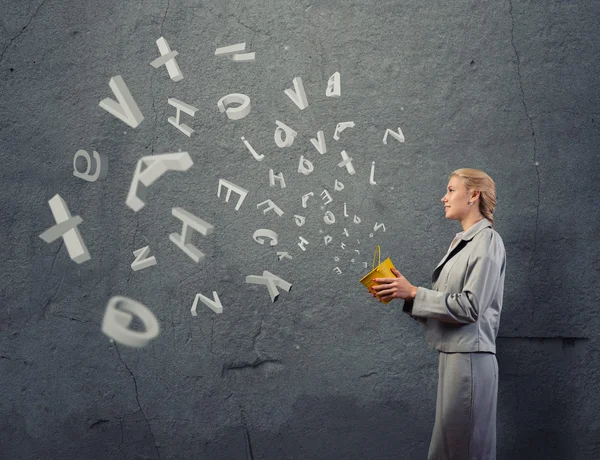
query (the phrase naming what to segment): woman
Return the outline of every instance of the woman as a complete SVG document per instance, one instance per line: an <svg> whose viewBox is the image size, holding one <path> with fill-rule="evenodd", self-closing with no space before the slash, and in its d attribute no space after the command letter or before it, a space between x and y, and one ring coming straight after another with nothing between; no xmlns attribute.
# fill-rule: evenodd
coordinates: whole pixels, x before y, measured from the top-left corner
<svg viewBox="0 0 600 460"><path fill-rule="evenodd" d="M378 278L371 292L379 301L396 298L404 299L403 311L425 325L425 337L428 344L439 352L438 381L435 421L427 460L496 460L496 416L498 385L498 366L495 354L495 340L498 332L503 296L506 260L504 245L500 236L493 228L493 213L496 203L494 182L484 171L468 168L455 170L450 176L446 194L442 199L446 219L460 221L463 231L457 234L444 257L432 273L432 290L414 286L396 270L392 271L397 278Z"/></svg>

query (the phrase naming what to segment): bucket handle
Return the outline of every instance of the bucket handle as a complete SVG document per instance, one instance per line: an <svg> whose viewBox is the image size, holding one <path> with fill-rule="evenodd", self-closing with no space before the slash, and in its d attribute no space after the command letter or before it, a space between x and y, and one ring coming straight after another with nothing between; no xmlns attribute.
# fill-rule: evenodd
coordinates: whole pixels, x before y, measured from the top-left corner
<svg viewBox="0 0 600 460"><path fill-rule="evenodd" d="M380 246L378 245L377 244L374 255L372 265L372 269L375 269L375 260L376 256L379 256L378 259L378 267L381 263L380 256Z"/></svg>

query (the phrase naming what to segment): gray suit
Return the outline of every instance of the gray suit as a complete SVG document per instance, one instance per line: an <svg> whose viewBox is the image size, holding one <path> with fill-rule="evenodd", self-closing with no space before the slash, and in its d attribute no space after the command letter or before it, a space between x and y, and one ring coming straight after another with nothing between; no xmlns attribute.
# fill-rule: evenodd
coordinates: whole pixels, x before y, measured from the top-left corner
<svg viewBox="0 0 600 460"><path fill-rule="evenodd" d="M432 276L432 290L418 286L416 298L403 304L403 311L425 325L425 339L430 346L439 351L438 388L436 407L436 417L429 450L428 460L496 460L496 412L498 377L495 340L498 332L503 296L506 261L505 249L500 235L491 228L491 223L485 218L469 228L455 245L451 246L447 253L435 269Z"/></svg>

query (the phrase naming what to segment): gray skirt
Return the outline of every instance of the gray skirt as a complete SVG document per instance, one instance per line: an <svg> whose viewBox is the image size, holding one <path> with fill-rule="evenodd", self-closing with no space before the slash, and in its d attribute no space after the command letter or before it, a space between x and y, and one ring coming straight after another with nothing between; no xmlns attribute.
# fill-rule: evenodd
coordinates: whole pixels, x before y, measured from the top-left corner
<svg viewBox="0 0 600 460"><path fill-rule="evenodd" d="M435 420L427 460L496 460L496 424L498 381L498 363L494 353L453 353L439 352L438 383Z"/></svg>

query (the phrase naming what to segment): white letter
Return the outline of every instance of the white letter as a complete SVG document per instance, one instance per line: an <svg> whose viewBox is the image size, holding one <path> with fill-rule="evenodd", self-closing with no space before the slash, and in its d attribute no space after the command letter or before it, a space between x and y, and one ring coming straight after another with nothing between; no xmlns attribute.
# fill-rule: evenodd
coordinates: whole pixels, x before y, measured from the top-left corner
<svg viewBox="0 0 600 460"><path fill-rule="evenodd" d="M274 187L275 185L275 179L277 179L280 183L281 188L285 188L286 187L284 178L281 172L276 175L274 173L273 169L270 169L269 172L270 187Z"/></svg>
<svg viewBox="0 0 600 460"><path fill-rule="evenodd" d="M313 165L309 160L304 158L303 155L301 155L298 168L298 173L301 173L305 175L309 175L314 169Z"/></svg>
<svg viewBox="0 0 600 460"><path fill-rule="evenodd" d="M309 106L308 104L305 91L302 82L302 78L298 77L293 78L294 90L290 89L285 89L285 94L302 110Z"/></svg>
<svg viewBox="0 0 600 460"><path fill-rule="evenodd" d="M300 227L300 226L304 225L305 221L305 217L298 215L294 215L295 219L295 221L296 225Z"/></svg>
<svg viewBox="0 0 600 460"><path fill-rule="evenodd" d="M352 120L348 122L341 122L337 124L333 138L336 140L340 140L339 134L347 128L351 128L355 126L355 124Z"/></svg>
<svg viewBox="0 0 600 460"><path fill-rule="evenodd" d="M297 132L285 124L277 120L276 121L277 127L274 133L274 138L277 145L281 148L290 147L293 143L297 134ZM285 132L286 138L284 142L283 138L283 133Z"/></svg>
<svg viewBox="0 0 600 460"><path fill-rule="evenodd" d="M354 222L355 224L359 224L361 221L361 219L357 216L355 214L354 218Z"/></svg>
<svg viewBox="0 0 600 460"><path fill-rule="evenodd" d="M241 139L244 143L253 156L257 161L262 161L260 160L264 159L264 154L259 155L253 148L245 138L246 137L242 136Z"/></svg>
<svg viewBox="0 0 600 460"><path fill-rule="evenodd" d="M379 224L378 225L376 221L374 228L374 231L376 231L383 227L383 230L385 233L386 229L384 223Z"/></svg>
<svg viewBox="0 0 600 460"><path fill-rule="evenodd" d="M140 210L144 207L147 194L147 188L151 185L167 171L187 171L193 164L192 160L188 152L173 153L142 157L137 163L128 195L125 204L136 212ZM148 166L142 171L142 164Z"/></svg>
<svg viewBox="0 0 600 460"><path fill-rule="evenodd" d="M133 347L142 347L148 344L149 341L157 337L159 333L159 325L155 317L150 310L142 304L132 299L121 296L114 296L108 302L103 319L102 326L102 332L119 343ZM142 320L145 330L144 332L134 331L128 328L133 318L133 314L137 315ZM115 307L120 303L125 311L119 310Z"/></svg>
<svg viewBox="0 0 600 460"><path fill-rule="evenodd" d="M364 268L367 268L368 267L367 262L363 262L364 266Z"/></svg>
<svg viewBox="0 0 600 460"><path fill-rule="evenodd" d="M330 225L334 223L335 223L335 217L331 211L327 211L324 216L324 222Z"/></svg>
<svg viewBox="0 0 600 460"><path fill-rule="evenodd" d="M220 300L216 291L213 292L214 301L208 298L201 294L196 294L191 311L192 316L197 316L196 310L197 306L199 300L204 304L213 310L215 313L220 314L224 311Z"/></svg>
<svg viewBox="0 0 600 460"><path fill-rule="evenodd" d="M292 259L292 255L291 257L288 252L284 252L280 251L281 252L277 252L278 257L279 255L279 260L280 260L285 257L286 258Z"/></svg>
<svg viewBox="0 0 600 460"><path fill-rule="evenodd" d="M138 271L157 264L155 256L147 257L150 251L148 246L138 249L132 253L137 257L131 265L131 267L134 271Z"/></svg>
<svg viewBox="0 0 600 460"><path fill-rule="evenodd" d="M89 182L94 182L99 179L103 179L107 176L108 170L108 159L103 155L99 155L97 151L93 151L93 155L95 163L95 170L94 174L90 174L92 164L90 155L84 150L78 150L73 159L73 174L74 176L85 180ZM83 173L79 172L76 165L76 161L79 156L86 158L87 164L86 171Z"/></svg>
<svg viewBox="0 0 600 460"><path fill-rule="evenodd" d="M334 270L337 271L338 274L341 274L342 273L340 269L338 268L340 267L335 267Z"/></svg>
<svg viewBox="0 0 600 460"><path fill-rule="evenodd" d="M370 179L370 184L373 185L377 185L375 181L374 180L374 171L375 163L373 160L372 165Z"/></svg>
<svg viewBox="0 0 600 460"><path fill-rule="evenodd" d="M107 98L103 99L99 104L99 106L131 127L136 128L144 118L121 76L118 75L111 78L109 82L110 87L117 98L118 102L114 101L113 99Z"/></svg>
<svg viewBox="0 0 600 460"><path fill-rule="evenodd" d="M237 93L231 93L221 98L217 103L219 109L221 113L226 112L227 117L232 120L238 120L243 118L248 115L251 109L250 101L249 97L243 94ZM224 107L233 103L238 103L242 105L234 108L226 108Z"/></svg>
<svg viewBox="0 0 600 460"><path fill-rule="evenodd" d="M347 213L346 207L346 203L344 203L344 217L349 217L349 215Z"/></svg>
<svg viewBox="0 0 600 460"><path fill-rule="evenodd" d="M82 222L82 218L78 216L73 217L70 212L66 203L59 194L55 194L48 202L54 218L57 224L51 227L38 236L47 243L51 243L60 237L62 237L71 259L79 264L91 259L87 248L77 227Z"/></svg>
<svg viewBox="0 0 600 460"><path fill-rule="evenodd" d="M327 245L332 241L332 237L330 235L326 235L324 238L325 245Z"/></svg>
<svg viewBox="0 0 600 460"><path fill-rule="evenodd" d="M325 93L327 97L341 97L341 78L339 71L336 71L329 79L327 84L326 93Z"/></svg>
<svg viewBox="0 0 600 460"><path fill-rule="evenodd" d="M342 249L345 249L345 243L341 242L340 244Z"/></svg>
<svg viewBox="0 0 600 460"><path fill-rule="evenodd" d="M348 156L348 155L344 149L341 153L343 160L343 161L338 164L338 167L342 167L346 166L346 167L348 171L351 175L355 174L355 171L351 162L352 158Z"/></svg>
<svg viewBox="0 0 600 460"><path fill-rule="evenodd" d="M223 185L228 189L225 201L228 202L231 194L232 190L239 194L240 196L236 205L235 210L238 211L248 193L248 190L242 188L236 185L229 181L223 179L219 179L217 196L220 197L221 189Z"/></svg>
<svg viewBox="0 0 600 460"><path fill-rule="evenodd" d="M246 42L219 48L217 48L215 52L215 56L227 56L230 60L235 61L251 61L255 59L255 52L245 53L238 53L245 50Z"/></svg>
<svg viewBox="0 0 600 460"><path fill-rule="evenodd" d="M309 241L300 236L299 237L301 241L298 245L303 251L306 251L306 248L302 245L305 244L309 244Z"/></svg>
<svg viewBox="0 0 600 460"><path fill-rule="evenodd" d="M328 201L323 204L326 205L333 201L333 200L329 192L325 189L324 190L321 194L321 195L323 198L323 200L328 199ZM323 196L324 194L325 196L325 197Z"/></svg>
<svg viewBox="0 0 600 460"><path fill-rule="evenodd" d="M280 218L283 213L284 213L278 206L274 204L274 202L269 199L267 199L267 200L258 204L257 203L257 208L266 203L268 204L268 206L263 212L263 214L265 214L270 210L272 209Z"/></svg>
<svg viewBox="0 0 600 460"><path fill-rule="evenodd" d="M177 63L174 58L174 57L178 55L178 51L171 51L171 50L166 40L161 36L156 42L157 45L161 54L161 57L157 58L150 63L155 69L165 64L171 79L176 82L182 80L183 76Z"/></svg>
<svg viewBox="0 0 600 460"><path fill-rule="evenodd" d="M266 237L271 239L270 245L273 246L277 245L278 241L278 237L277 233L271 230L267 229L257 229L253 235L253 239L260 244L264 245L265 240L261 237Z"/></svg>
<svg viewBox="0 0 600 460"><path fill-rule="evenodd" d="M177 108L176 117L168 117L168 122L177 128L189 137L195 131L186 124L180 124L180 112L183 111L189 115L194 116L198 108L185 103L175 98L168 98L168 104L173 106Z"/></svg>
<svg viewBox="0 0 600 460"><path fill-rule="evenodd" d="M340 191L344 189L344 184L340 182L336 179L335 181L334 188L336 191Z"/></svg>
<svg viewBox="0 0 600 460"><path fill-rule="evenodd" d="M268 289L272 302L274 302L278 299L279 293L276 286L281 288L288 292L291 290L292 285L286 281L273 274L268 271L264 270L263 272L263 276L252 275L246 276L246 283L250 283L257 284L266 285Z"/></svg>
<svg viewBox="0 0 600 460"><path fill-rule="evenodd" d="M310 140L313 145L318 151L321 155L327 152L325 139L323 131L321 130L320 132L319 130L317 134L318 142L317 139L311 138Z"/></svg>
<svg viewBox="0 0 600 460"><path fill-rule="evenodd" d="M302 196L302 206L303 208L307 208L307 201L309 197L309 196L313 196L314 194L313 192L309 192L309 193Z"/></svg>
<svg viewBox="0 0 600 460"><path fill-rule="evenodd" d="M349 236L348 232L346 228L345 227L343 233L344 233L346 237L350 237Z"/></svg>
<svg viewBox="0 0 600 460"><path fill-rule="evenodd" d="M205 236L206 236L214 232L214 227L210 224L179 207L175 208L172 208L172 215L183 221L183 226L181 235L175 232L169 235L169 239L174 243L197 263L204 258L205 255L193 245L190 243L191 235L190 227Z"/></svg>
<svg viewBox="0 0 600 460"><path fill-rule="evenodd" d="M390 129L386 129L383 140L383 143L387 145L387 138L388 134L392 134L391 135L402 143L406 142L405 141L405 138L400 127L398 127L398 133L395 132Z"/></svg>

